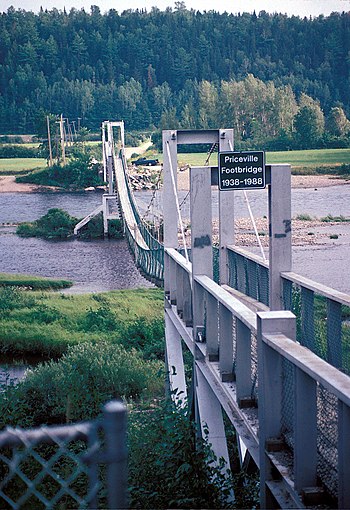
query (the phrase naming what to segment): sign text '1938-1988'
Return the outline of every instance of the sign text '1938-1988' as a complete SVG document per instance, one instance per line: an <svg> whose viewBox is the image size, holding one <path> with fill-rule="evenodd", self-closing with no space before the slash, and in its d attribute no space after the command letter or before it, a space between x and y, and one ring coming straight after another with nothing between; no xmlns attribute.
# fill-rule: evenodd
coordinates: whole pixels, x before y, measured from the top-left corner
<svg viewBox="0 0 350 510"><path fill-rule="evenodd" d="M245 189L260 189L265 188L266 184L265 171L265 161L264 152L260 151L252 151L248 152L223 152L219 154L219 188L222 192L224 190Z"/></svg>

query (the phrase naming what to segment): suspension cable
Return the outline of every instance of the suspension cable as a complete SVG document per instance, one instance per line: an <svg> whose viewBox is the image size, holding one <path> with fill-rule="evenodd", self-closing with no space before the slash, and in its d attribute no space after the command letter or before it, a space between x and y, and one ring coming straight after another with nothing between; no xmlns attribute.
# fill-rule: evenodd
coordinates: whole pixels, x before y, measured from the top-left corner
<svg viewBox="0 0 350 510"><path fill-rule="evenodd" d="M244 197L248 210L253 227L254 231L264 262L266 262L267 261L262 245L260 238L258 234L257 228L255 220L250 204L246 190L243 190ZM230 139L229 142L230 150L233 151L233 147Z"/></svg>
<svg viewBox="0 0 350 510"><path fill-rule="evenodd" d="M207 154L207 157L204 165L207 166L209 165L209 161L211 156L215 150L218 146L218 143L216 142L214 142L211 147Z"/></svg>
<svg viewBox="0 0 350 510"><path fill-rule="evenodd" d="M159 188L162 172L162 166L161 166L155 186L151 199L145 212L142 217L142 219L145 219L147 216L150 210L153 205L154 200L155 202L156 193ZM157 213L158 217L161 217L161 215Z"/></svg>
<svg viewBox="0 0 350 510"><path fill-rule="evenodd" d="M182 219L181 214L178 197L175 181L173 165L172 164L170 150L169 141L167 141L166 144L167 150L167 154L170 166L170 171L172 183L173 191L174 193L177 212L180 225L181 233L185 254L186 261L189 262L188 251L187 252L186 241L184 232L184 228Z"/></svg>

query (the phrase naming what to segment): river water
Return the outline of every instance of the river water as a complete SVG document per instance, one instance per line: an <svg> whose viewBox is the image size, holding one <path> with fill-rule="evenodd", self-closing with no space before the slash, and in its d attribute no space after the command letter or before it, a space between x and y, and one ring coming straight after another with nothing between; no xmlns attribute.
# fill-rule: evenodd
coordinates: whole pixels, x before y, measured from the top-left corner
<svg viewBox="0 0 350 510"><path fill-rule="evenodd" d="M0 230L0 271L10 273L22 273L73 280L75 285L66 292L78 293L153 286L142 277L136 268L125 240L71 241L48 241L32 238L20 238L15 233L15 227L3 226ZM328 240L326 244L312 247L304 246L293 248L293 270L314 280L344 292L350 293L350 282L348 264L350 253L350 224L330 227L330 232L338 235L338 239ZM46 213L50 208L58 207L79 218L83 217L101 204L101 193L0 193L0 224L35 220ZM317 189L292 189L292 217L301 214L308 214L319 218L328 215L350 217L350 186L336 186ZM248 196L255 217L267 216L267 194L265 190L251 191ZM17 379L22 376L27 365L0 367L0 383L5 384L8 379ZM242 194L239 192L235 194L234 212L236 217L248 217L248 211ZM141 213L146 211L153 193L144 191L135 194ZM182 205L182 218L189 218L189 198L186 192L180 192L179 201ZM212 194L213 218L218 216L218 193L215 189ZM162 209L162 194L158 191L152 209Z"/></svg>
<svg viewBox="0 0 350 510"><path fill-rule="evenodd" d="M69 292L91 292L124 288L132 288L152 285L137 272L125 240L72 241L48 241L32 238L27 239L16 236L14 227L1 227L0 232L0 271L12 273L25 273L73 280L75 284ZM293 247L293 267L294 271L338 290L350 293L350 282L348 266L350 251L350 224L349 227L331 226L330 232L338 235L338 239L328 239L325 245L313 247ZM101 193L0 193L0 224L34 220L46 213L50 208L57 207L65 210L74 216L83 217L90 212L101 203ZM329 215L350 217L350 186L343 185L313 189L292 189L292 215L305 214L320 218ZM260 217L267 214L267 190L249 190L249 199L254 215ZM236 192L234 208L236 217L248 217L248 210L241 192ZM152 195L148 190L135 193L141 212L146 211ZM182 217L189 218L189 199L186 192L180 192L179 203L183 202ZM213 218L217 217L218 201L218 191L214 190L212 194ZM162 209L162 195L159 191L154 202L156 208Z"/></svg>

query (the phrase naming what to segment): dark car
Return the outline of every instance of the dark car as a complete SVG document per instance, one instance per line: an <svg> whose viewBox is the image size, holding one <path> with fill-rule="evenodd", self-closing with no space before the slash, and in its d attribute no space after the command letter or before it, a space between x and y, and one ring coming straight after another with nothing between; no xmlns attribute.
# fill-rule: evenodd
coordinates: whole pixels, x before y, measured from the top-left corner
<svg viewBox="0 0 350 510"><path fill-rule="evenodd" d="M139 166L143 165L144 166L154 166L159 164L159 160L157 159L152 159L140 158L134 161L133 162L134 165Z"/></svg>

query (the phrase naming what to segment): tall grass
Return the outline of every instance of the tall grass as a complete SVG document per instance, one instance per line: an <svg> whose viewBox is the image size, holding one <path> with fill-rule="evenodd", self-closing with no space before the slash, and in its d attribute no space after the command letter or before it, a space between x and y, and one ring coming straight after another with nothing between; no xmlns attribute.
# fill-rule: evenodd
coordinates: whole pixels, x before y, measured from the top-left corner
<svg viewBox="0 0 350 510"><path fill-rule="evenodd" d="M72 295L38 292L34 294L9 287L0 288L0 353L23 357L34 353L46 357L58 357L67 351L69 345L73 345L88 341L93 342L104 341L115 344L122 344L128 348L133 347L143 351L145 357L162 359L164 350L163 340L164 334L162 317L163 297L160 289L141 289L117 291L102 294Z"/></svg>
<svg viewBox="0 0 350 510"><path fill-rule="evenodd" d="M61 289L69 287L73 285L72 281L61 279L54 279L29 275L17 274L0 273L0 286L10 286L21 287L33 290L48 290Z"/></svg>

